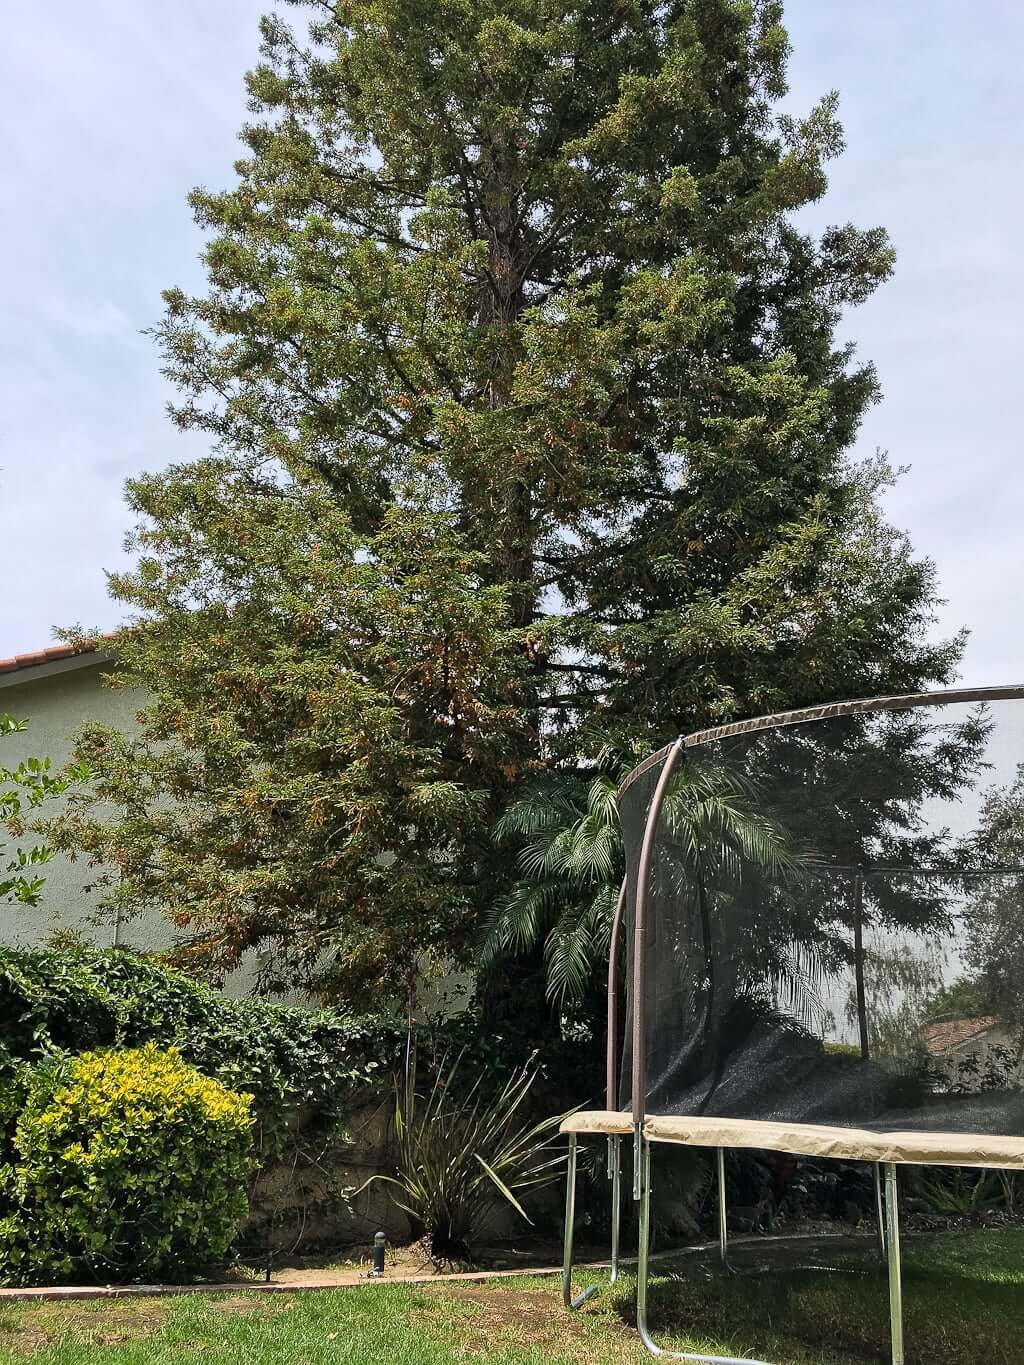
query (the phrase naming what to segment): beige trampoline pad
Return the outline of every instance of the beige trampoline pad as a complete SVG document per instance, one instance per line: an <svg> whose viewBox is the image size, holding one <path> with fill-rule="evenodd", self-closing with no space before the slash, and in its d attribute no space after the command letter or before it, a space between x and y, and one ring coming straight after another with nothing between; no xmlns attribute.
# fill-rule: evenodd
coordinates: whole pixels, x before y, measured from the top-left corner
<svg viewBox="0 0 1024 1365"><path fill-rule="evenodd" d="M880 1132L862 1129L698 1116L647 1117L644 1126L645 1137L654 1142L672 1142L708 1147L763 1149L811 1157L890 1163L927 1164L1013 1168L1024 1167L1024 1136L993 1136L939 1132Z"/></svg>
<svg viewBox="0 0 1024 1365"><path fill-rule="evenodd" d="M628 1135L633 1132L632 1114L628 1112L603 1111L580 1111L567 1116L560 1125L560 1133L593 1134L613 1136Z"/></svg>

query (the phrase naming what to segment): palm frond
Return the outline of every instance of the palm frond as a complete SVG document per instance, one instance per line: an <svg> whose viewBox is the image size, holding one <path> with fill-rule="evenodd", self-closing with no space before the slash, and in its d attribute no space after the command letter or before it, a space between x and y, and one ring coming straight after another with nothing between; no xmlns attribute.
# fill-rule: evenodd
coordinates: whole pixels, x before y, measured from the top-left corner
<svg viewBox="0 0 1024 1365"><path fill-rule="evenodd" d="M560 1001L582 998L597 961L596 945L590 928L580 916L567 913L561 916L546 938L544 953L547 977L547 993L549 998Z"/></svg>
<svg viewBox="0 0 1024 1365"><path fill-rule="evenodd" d="M563 889L557 882L548 881L520 884L492 907L484 926L480 950L481 963L485 966L492 965L506 953L517 955L528 952L540 942L561 910Z"/></svg>
<svg viewBox="0 0 1024 1365"><path fill-rule="evenodd" d="M575 780L546 778L525 791L499 821L496 831L502 840L519 842L518 861L524 880L495 907L486 925L484 963L493 963L504 952L526 952L543 942L549 997L564 1004L581 999L607 955L614 904L625 865L616 787L625 760L608 750L602 754L592 776ZM674 865L674 877L685 883L707 885L718 881L738 886L745 877L777 878L797 869L801 862L784 830L760 809L757 791L746 777L723 764L689 761L669 786L663 809L663 851ZM814 1009L814 963L778 958L779 990L792 990L792 1008Z"/></svg>
<svg viewBox="0 0 1024 1365"><path fill-rule="evenodd" d="M618 824L618 783L608 775L602 774L591 783L587 795L587 810L594 818L607 825Z"/></svg>

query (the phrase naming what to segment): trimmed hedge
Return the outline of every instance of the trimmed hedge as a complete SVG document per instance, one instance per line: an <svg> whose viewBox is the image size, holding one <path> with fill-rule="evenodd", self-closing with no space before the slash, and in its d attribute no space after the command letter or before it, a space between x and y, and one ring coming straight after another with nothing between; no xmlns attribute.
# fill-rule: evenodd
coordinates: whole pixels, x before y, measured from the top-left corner
<svg viewBox="0 0 1024 1365"><path fill-rule="evenodd" d="M149 1278L185 1279L221 1261L247 1211L246 1184L251 1163L250 1096L235 1093L186 1064L176 1051L147 1047L89 1052L34 1068L13 1137L14 1166L5 1179L9 1214L0 1221L0 1272L8 1283L85 1276L101 1281Z"/></svg>

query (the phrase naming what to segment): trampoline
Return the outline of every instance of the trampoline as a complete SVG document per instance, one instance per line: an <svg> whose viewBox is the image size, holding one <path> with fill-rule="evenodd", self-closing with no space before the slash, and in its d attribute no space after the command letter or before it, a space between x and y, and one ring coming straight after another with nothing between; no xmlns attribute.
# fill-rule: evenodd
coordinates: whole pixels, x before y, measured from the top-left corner
<svg viewBox="0 0 1024 1365"><path fill-rule="evenodd" d="M569 1140L563 1292L567 1306L578 1308L597 1288L573 1296L572 1265L578 1139L607 1137L611 1188L611 1279L619 1275L622 1142L633 1143L633 1196L639 1209L637 1326L652 1354L713 1365L766 1365L755 1360L665 1350L655 1342L648 1320L652 1145L672 1143L716 1152L719 1255L729 1265L725 1151L740 1148L870 1165L881 1251L888 1265L892 1363L905 1365L897 1169L904 1164L1024 1169L1024 686L874 698L782 713L689 734L651 756L628 776L618 793L627 869L614 916L608 971L606 1108L574 1113L561 1125ZM625 962L625 1011L620 1013L620 962Z"/></svg>

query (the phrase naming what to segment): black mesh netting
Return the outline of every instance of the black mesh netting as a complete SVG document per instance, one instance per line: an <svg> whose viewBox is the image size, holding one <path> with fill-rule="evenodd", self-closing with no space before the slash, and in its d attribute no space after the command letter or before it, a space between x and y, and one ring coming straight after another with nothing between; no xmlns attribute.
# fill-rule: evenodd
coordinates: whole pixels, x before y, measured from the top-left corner
<svg viewBox="0 0 1024 1365"><path fill-rule="evenodd" d="M1024 699L982 706L957 704L834 717L701 744L683 750L656 825L647 896L645 1022L646 1112L1008 1135L1024 1135ZM663 763L658 761L630 781L620 797L632 908L644 828ZM619 1103L630 1107L632 1000L631 984Z"/></svg>

